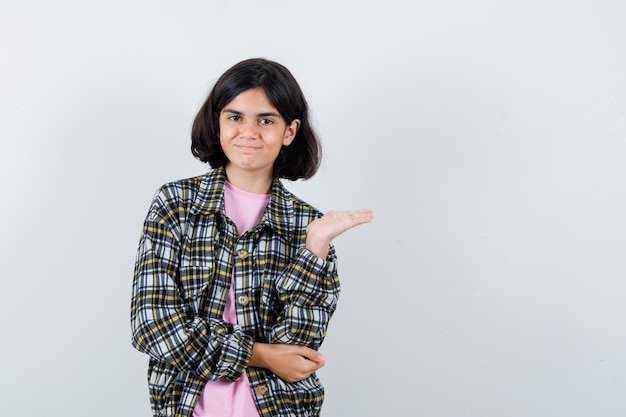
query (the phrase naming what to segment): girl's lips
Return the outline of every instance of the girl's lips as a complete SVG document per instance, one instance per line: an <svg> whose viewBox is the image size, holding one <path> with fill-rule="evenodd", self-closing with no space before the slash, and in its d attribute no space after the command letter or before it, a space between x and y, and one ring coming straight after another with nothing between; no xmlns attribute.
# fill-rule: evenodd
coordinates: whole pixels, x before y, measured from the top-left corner
<svg viewBox="0 0 626 417"><path fill-rule="evenodd" d="M261 148L258 147L241 145L235 145L239 150L246 151L255 151Z"/></svg>

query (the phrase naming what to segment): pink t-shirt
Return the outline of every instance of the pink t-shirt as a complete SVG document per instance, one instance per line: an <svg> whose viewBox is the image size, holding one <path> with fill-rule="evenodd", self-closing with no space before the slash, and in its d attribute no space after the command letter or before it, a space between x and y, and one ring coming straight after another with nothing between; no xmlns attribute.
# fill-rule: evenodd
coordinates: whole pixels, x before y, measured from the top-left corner
<svg viewBox="0 0 626 417"><path fill-rule="evenodd" d="M246 373L244 372L241 378L234 382L226 380L207 381L194 410L193 417L259 417L256 407L251 387ZM226 181L224 195L225 213L236 224L239 236L259 223L270 198L270 194L253 194L237 188ZM236 324L237 320L234 300L235 284L234 271L224 312L223 319L228 322Z"/></svg>

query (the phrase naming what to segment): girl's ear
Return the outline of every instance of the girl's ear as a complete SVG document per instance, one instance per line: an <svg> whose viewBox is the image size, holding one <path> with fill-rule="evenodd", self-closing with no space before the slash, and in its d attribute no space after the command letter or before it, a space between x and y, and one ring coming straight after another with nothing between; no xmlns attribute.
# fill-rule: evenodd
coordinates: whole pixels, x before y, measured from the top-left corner
<svg viewBox="0 0 626 417"><path fill-rule="evenodd" d="M295 137L298 130L300 126L300 121L299 119L295 119L286 127L285 134L283 140L283 145L285 146L289 146L292 142Z"/></svg>

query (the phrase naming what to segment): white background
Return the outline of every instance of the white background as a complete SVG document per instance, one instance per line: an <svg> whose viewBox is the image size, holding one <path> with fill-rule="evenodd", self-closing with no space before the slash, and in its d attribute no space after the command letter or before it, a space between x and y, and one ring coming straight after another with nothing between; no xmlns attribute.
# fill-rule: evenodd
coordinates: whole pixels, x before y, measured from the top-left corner
<svg viewBox="0 0 626 417"><path fill-rule="evenodd" d="M1 415L149 417L145 357L130 346L129 309L133 264L141 226L153 193L162 183L203 173L208 168L191 157L189 135L192 119L218 75L241 59L260 56L279 61L291 69L306 93L327 154L319 174L308 182L287 183L287 187L322 210L372 207L376 220L337 239L343 293L323 351L329 360L320 375L328 390L322 416L411 416L462 417L625 416L626 408L626 3L617 0L441 1L145 1L4 1L0 7L0 215L3 222L0 247Z"/></svg>

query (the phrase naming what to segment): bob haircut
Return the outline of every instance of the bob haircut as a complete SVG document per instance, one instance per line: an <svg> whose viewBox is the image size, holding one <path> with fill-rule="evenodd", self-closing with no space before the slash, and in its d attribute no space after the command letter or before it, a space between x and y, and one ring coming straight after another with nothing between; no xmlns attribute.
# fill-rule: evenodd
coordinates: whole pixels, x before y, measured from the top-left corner
<svg viewBox="0 0 626 417"><path fill-rule="evenodd" d="M191 134L191 150L193 155L202 162L207 162L214 168L224 166L228 160L220 145L219 132L219 115L226 105L242 92L254 88L262 88L270 101L288 125L295 119L300 119L300 126L291 144L282 148L274 163L273 176L290 180L309 179L316 173L320 165L322 152L320 142L310 123L308 106L300 87L290 71L282 65L272 61L260 58L254 58L239 62L225 72L217 81L195 118Z"/></svg>

